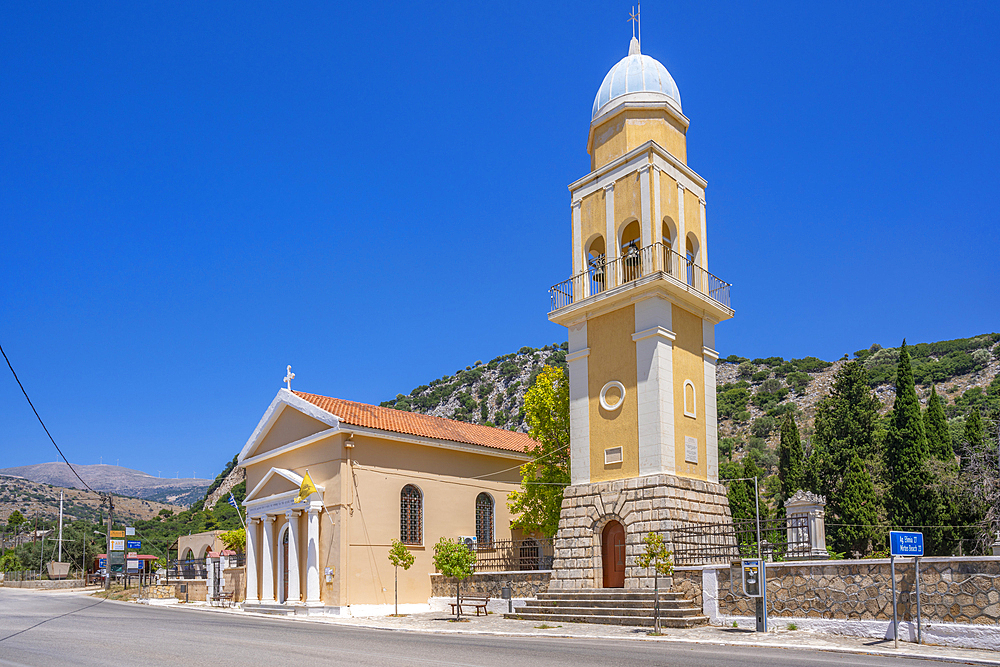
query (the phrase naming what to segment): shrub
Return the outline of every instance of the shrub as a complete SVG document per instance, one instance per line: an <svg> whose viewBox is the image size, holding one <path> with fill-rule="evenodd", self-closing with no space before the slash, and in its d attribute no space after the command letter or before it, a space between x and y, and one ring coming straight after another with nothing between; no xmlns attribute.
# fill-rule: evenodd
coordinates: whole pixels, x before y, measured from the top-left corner
<svg viewBox="0 0 1000 667"><path fill-rule="evenodd" d="M740 363L737 370L737 374L740 378L747 379L753 375L755 371L755 367L750 361L745 361Z"/></svg>
<svg viewBox="0 0 1000 667"><path fill-rule="evenodd" d="M767 416L763 416L754 420L751 425L750 430L753 436L760 438L765 438L771 434L777 427L777 420L773 417Z"/></svg>
<svg viewBox="0 0 1000 667"><path fill-rule="evenodd" d="M777 379L772 378L770 379L766 379L760 386L759 391L770 393L775 393L779 391L782 387L781 381Z"/></svg>
<svg viewBox="0 0 1000 667"><path fill-rule="evenodd" d="M795 371L788 374L785 379L787 385L800 395L804 394L807 386L812 381L812 377L807 373L799 371Z"/></svg>
<svg viewBox="0 0 1000 667"><path fill-rule="evenodd" d="M751 377L752 382L761 382L767 379L770 375L770 369L765 369L755 373Z"/></svg>

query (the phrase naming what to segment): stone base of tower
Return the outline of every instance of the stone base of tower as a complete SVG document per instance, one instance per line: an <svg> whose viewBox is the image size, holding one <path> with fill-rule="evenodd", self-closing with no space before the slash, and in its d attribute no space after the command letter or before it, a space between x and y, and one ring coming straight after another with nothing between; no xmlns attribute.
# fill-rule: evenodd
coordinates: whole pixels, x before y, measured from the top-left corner
<svg viewBox="0 0 1000 667"><path fill-rule="evenodd" d="M625 589L653 588L653 572L636 566L636 558L643 550L643 540L648 532L660 532L668 546L672 544L671 532L676 527L692 524L728 524L732 521L725 487L721 484L664 474L635 478L570 486L565 489L559 526L554 542L553 572L548 590L603 588L602 532L609 522L618 521L624 526L626 551Z"/></svg>

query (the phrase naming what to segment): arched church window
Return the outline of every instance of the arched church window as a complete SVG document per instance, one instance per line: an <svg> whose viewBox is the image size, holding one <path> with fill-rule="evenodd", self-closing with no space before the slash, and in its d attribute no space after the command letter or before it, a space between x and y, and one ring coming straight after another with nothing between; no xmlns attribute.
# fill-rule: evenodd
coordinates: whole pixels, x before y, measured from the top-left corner
<svg viewBox="0 0 1000 667"><path fill-rule="evenodd" d="M476 497L476 531L477 541L479 545L490 544L493 542L494 530L494 502L492 497L488 493L482 492Z"/></svg>
<svg viewBox="0 0 1000 667"><path fill-rule="evenodd" d="M422 544L422 495L419 489L413 485L405 485L401 491L400 498L400 541L406 544Z"/></svg>

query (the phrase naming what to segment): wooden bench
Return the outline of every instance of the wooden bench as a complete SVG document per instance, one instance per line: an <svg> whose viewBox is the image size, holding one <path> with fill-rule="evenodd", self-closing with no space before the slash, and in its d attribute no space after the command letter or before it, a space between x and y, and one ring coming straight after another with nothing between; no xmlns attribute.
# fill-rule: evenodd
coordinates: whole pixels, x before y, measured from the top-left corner
<svg viewBox="0 0 1000 667"><path fill-rule="evenodd" d="M219 594L210 598L210 605L215 606L228 607L232 605L233 600L233 596L232 592L220 592Z"/></svg>
<svg viewBox="0 0 1000 667"><path fill-rule="evenodd" d="M490 599L487 597L482 598L472 597L463 597L460 603L449 603L452 609L452 613L455 613L457 607L474 607L476 611L476 615L487 614L487 605ZM461 614L461 608L459 612Z"/></svg>

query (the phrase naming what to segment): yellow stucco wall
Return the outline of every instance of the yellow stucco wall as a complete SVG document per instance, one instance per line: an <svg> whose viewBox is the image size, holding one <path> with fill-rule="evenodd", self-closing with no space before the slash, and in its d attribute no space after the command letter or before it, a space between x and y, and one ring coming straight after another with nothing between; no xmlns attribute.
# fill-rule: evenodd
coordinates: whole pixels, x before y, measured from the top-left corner
<svg viewBox="0 0 1000 667"><path fill-rule="evenodd" d="M282 413L255 450L256 454L265 453L279 447L330 428L330 426L296 410L285 407Z"/></svg>
<svg viewBox="0 0 1000 667"><path fill-rule="evenodd" d="M591 171L596 170L631 150L650 140L654 141L682 162L686 163L686 128L664 110L652 109L630 109L618 113L601 123L593 132Z"/></svg>
<svg viewBox="0 0 1000 667"><path fill-rule="evenodd" d="M598 190L581 199L581 250L586 260L588 245L594 236L599 234L602 238L606 235L605 220L606 203L604 190Z"/></svg>
<svg viewBox="0 0 1000 667"><path fill-rule="evenodd" d="M678 475L700 479L707 479L706 451L706 432L704 410L704 376L702 319L675 304L672 307L672 325L676 338L673 345L674 415L676 470ZM697 390L696 418L684 415L684 382L689 379ZM685 461L685 436L695 437L698 441L698 464L692 464Z"/></svg>
<svg viewBox="0 0 1000 667"><path fill-rule="evenodd" d="M638 426L636 364L635 344L631 337L635 327L634 305L629 305L616 311L587 320L587 340L590 353L588 360L588 377L591 459L590 465L591 481L602 481L638 476ZM600 391L606 383L615 379L624 385L626 394L622 406L614 411L603 410L599 401ZM604 449L622 445L623 461L619 464L604 465Z"/></svg>
<svg viewBox="0 0 1000 667"><path fill-rule="evenodd" d="M698 241L699 248L703 247L701 236L701 218L700 201L697 195L690 190L685 190L684 199L686 235L688 236L693 235ZM702 264L701 259L703 253L699 252L699 265Z"/></svg>
<svg viewBox="0 0 1000 667"><path fill-rule="evenodd" d="M639 174L635 172L629 174L615 182L614 195L615 235L616 233L615 247L620 248L622 231L630 220L641 220L641 192Z"/></svg>

